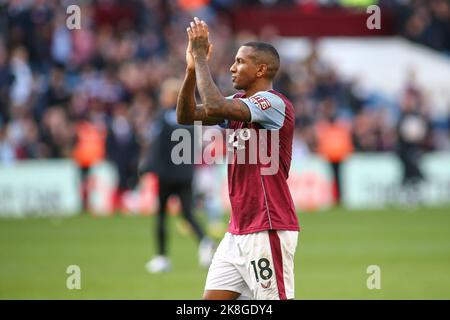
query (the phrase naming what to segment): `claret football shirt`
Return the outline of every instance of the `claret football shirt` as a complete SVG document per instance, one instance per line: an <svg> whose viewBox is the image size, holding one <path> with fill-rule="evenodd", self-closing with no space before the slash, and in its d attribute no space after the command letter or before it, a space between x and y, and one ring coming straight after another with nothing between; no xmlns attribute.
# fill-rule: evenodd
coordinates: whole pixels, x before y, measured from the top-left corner
<svg viewBox="0 0 450 320"><path fill-rule="evenodd" d="M245 97L242 93L227 98L240 99L249 107L251 114L251 122L226 120L221 126L227 129L228 169L228 186L232 211L228 231L233 234L247 234L267 230L284 230L299 231L299 226L293 202L287 183L291 161L294 124L294 109L289 100L281 94L274 90L256 92L252 97Z"/></svg>

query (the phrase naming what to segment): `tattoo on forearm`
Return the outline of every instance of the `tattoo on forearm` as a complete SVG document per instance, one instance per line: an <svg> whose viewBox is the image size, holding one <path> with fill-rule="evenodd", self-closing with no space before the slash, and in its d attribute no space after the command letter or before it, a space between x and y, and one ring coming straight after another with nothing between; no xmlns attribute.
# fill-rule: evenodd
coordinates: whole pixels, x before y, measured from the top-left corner
<svg viewBox="0 0 450 320"><path fill-rule="evenodd" d="M196 58L196 77L198 90L202 101L205 106L219 108L224 100L224 98L214 83L212 79L206 59L200 58Z"/></svg>

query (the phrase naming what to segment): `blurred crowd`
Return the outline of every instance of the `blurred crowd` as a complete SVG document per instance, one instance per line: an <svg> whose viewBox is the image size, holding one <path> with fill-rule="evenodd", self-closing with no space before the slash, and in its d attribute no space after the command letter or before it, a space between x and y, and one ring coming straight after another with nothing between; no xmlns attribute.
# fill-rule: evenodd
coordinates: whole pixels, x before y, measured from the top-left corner
<svg viewBox="0 0 450 320"><path fill-rule="evenodd" d="M410 1L398 0L393 1L385 0L381 0L381 4L393 10L398 22L397 28L400 34L411 40L450 54L450 1L446 0L408 0Z"/></svg>
<svg viewBox="0 0 450 320"><path fill-rule="evenodd" d="M302 7L307 10L312 10L324 8L346 8L351 7L364 9L371 5L379 5L382 10L389 10L394 15L396 28L397 32L408 39L445 52L450 55L450 0L244 0L238 2L249 5L254 5L270 7L277 6L290 6L294 5ZM223 1L226 2L236 2L238 1Z"/></svg>
<svg viewBox="0 0 450 320"><path fill-rule="evenodd" d="M186 27L193 16L199 16L208 22L214 49L210 68L216 82L224 95L233 93L229 71L239 44L254 38L274 42L277 36L272 30L262 30L260 35L233 31L229 18L229 11L236 2L231 0L165 1L160 0L120 1L112 0L78 1L81 11L81 30L69 30L66 25L67 14L64 9L77 1L51 0L18 0L0 2L0 164L11 163L21 159L60 158L74 158L81 168L87 168L106 158L117 164L128 179L122 182L124 188L134 185L139 160L149 152L153 121L161 105L161 86L165 79L182 77L185 70ZM284 65L277 78L275 88L289 97L295 104L297 127L295 153L306 154L322 150L316 128L325 122L342 124L351 136L351 151L393 151L397 148L399 129L391 106L376 104L358 90L357 82L344 82L336 72L320 58L313 41L308 58ZM405 24L398 30L410 38L439 49L448 50L448 2L441 0L428 1L411 1L403 13ZM395 107L402 112L414 112L424 118L426 130L420 142L426 150L441 148L435 141L428 117L429 106L422 90L412 82L405 87L402 97ZM406 1L397 1L399 6L405 6ZM278 1L262 1L269 5Z"/></svg>

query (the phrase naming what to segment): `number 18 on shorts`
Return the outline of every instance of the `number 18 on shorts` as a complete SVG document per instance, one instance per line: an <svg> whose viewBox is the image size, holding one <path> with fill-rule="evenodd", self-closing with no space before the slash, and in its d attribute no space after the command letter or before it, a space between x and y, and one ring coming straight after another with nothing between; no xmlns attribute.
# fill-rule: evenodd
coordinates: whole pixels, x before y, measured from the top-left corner
<svg viewBox="0 0 450 320"><path fill-rule="evenodd" d="M227 232L217 250L209 270L206 282L205 290L227 290L241 293L240 299L273 300L294 299L294 258L298 237L298 231L280 231L270 230L244 235L235 235Z"/></svg>

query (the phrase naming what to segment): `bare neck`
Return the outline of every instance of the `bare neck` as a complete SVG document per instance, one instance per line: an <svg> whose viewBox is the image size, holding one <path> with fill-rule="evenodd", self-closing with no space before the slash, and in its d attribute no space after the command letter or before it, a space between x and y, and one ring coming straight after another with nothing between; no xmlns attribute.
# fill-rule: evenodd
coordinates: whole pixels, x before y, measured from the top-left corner
<svg viewBox="0 0 450 320"><path fill-rule="evenodd" d="M255 85L248 88L244 90L245 92L246 97L250 97L256 93L260 91L267 91L272 89L273 87L271 82L265 82L261 83L255 83Z"/></svg>

